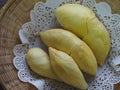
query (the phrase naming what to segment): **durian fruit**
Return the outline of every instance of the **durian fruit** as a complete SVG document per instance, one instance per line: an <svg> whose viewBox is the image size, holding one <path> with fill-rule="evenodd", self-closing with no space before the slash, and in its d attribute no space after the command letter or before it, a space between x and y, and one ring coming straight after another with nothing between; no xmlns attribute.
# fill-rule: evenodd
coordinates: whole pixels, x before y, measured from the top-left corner
<svg viewBox="0 0 120 90"><path fill-rule="evenodd" d="M41 39L47 46L52 47L56 49L60 50L68 54L73 58L80 68L82 70L87 73L91 75L96 75L97 71L97 64L96 59L90 48L88 47L86 43L77 37L77 36L70 32L62 29L50 29L52 30L48 30L46 31L40 32L40 37Z"/></svg>
<svg viewBox="0 0 120 90"><path fill-rule="evenodd" d="M60 82L60 80L55 74L52 69L49 58L48 54L46 52L39 48L33 48L29 49L29 51L27 52L26 59L28 64L33 71L41 76L53 79L59 80Z"/></svg>
<svg viewBox="0 0 120 90"><path fill-rule="evenodd" d="M65 29L72 32L82 39L82 40L86 42L86 43L92 50L97 60L98 64L102 66L103 65L106 58L109 52L110 48L110 40L109 35L106 29L103 24L99 21L92 10L79 4L67 4L63 5L59 7L55 10L55 15L58 21L63 27Z"/></svg>
<svg viewBox="0 0 120 90"><path fill-rule="evenodd" d="M51 47L49 47L49 51L50 59L53 70L60 79L64 82L77 88L82 89L87 89L88 86L86 82L82 73L79 68L75 62L72 58L72 57L65 53L61 51L55 49Z"/></svg>

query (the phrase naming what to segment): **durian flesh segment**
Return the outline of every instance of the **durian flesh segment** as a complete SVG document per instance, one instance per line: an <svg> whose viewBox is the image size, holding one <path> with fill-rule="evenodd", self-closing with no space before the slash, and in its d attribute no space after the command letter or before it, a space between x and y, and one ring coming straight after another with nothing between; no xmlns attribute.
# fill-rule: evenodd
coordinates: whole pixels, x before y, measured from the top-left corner
<svg viewBox="0 0 120 90"><path fill-rule="evenodd" d="M63 81L68 84L81 89L87 89L88 86L86 82L82 73L79 68L75 62L70 56L65 53L61 51L59 51L55 49L50 47L49 49L49 53L52 67L57 76Z"/></svg>
<svg viewBox="0 0 120 90"><path fill-rule="evenodd" d="M90 9L78 4L66 4L64 5L63 5L59 7L55 10L55 15L60 24L66 29L74 33L81 38L88 34L87 25L86 21L87 21L88 18L92 18L96 16L95 15L91 9L90 11Z"/></svg>
<svg viewBox="0 0 120 90"><path fill-rule="evenodd" d="M45 32L40 32L40 37L41 39L47 46L55 48L64 52L72 56L73 58L79 66L81 70L82 69L85 72L92 75L96 75L97 69L97 64L96 59L91 50L87 45L88 44L86 44L75 35L72 33L68 31L61 29L50 29L52 30L43 31Z"/></svg>
<svg viewBox="0 0 120 90"><path fill-rule="evenodd" d="M78 45L77 45L72 49L71 54L71 55L76 62L80 67L80 69L84 70L84 72L86 72L91 75L96 75L97 71L97 63L95 57L92 52L92 51L87 49L90 48L83 42L82 41L82 46Z"/></svg>
<svg viewBox="0 0 120 90"><path fill-rule="evenodd" d="M102 66L103 65L106 58L109 52L110 48L110 40L109 35L107 31L106 29L105 31L105 27L103 27L102 23L97 20L97 18L90 18L92 19L88 19L87 23L88 27L87 25L88 29L88 32L89 34L85 36L84 35L83 41L85 41L92 50L94 54L96 57L98 64ZM100 24L97 24L98 22ZM95 22L96 24L94 24Z"/></svg>
<svg viewBox="0 0 120 90"><path fill-rule="evenodd" d="M67 30L68 30L74 33L86 42L92 50L97 60L98 64L102 66L103 65L106 58L109 52L110 48L110 40L109 35L106 29L102 23L97 19L93 11L90 9L79 4L65 4L65 5L58 7L55 11L55 15L60 24Z"/></svg>
<svg viewBox="0 0 120 90"><path fill-rule="evenodd" d="M46 52L39 48L33 48L29 49L29 51L27 52L26 59L28 64L33 71L38 74L44 77L47 77L53 79L59 80L59 78L53 73L50 62L48 54Z"/></svg>

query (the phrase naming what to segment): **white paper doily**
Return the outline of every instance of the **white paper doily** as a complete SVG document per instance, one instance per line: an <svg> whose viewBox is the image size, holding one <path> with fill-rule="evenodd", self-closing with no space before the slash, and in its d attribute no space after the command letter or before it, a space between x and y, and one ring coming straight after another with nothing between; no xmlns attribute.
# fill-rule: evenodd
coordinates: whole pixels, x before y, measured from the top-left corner
<svg viewBox="0 0 120 90"><path fill-rule="evenodd" d="M45 30L52 28L59 27L61 27L57 21L54 15L54 11L55 9L63 4L70 3L76 3L81 4L90 8L94 11L96 15L103 24L104 24L108 31L110 35L111 41L111 48L110 53L103 67L99 67L98 70L98 72L95 78L90 80L87 80L89 85L89 86L88 90L113 90L113 85L120 82L120 38L120 15L116 14L113 14L112 15L110 6L106 3L104 2L96 3L95 0L82 0L84 1L78 0L47 0L45 3L41 2L36 3L33 10L32 9L30 15L31 21L26 23L22 26L22 27L19 32L19 36L22 42L23 43L15 46L13 51L15 56L13 61L14 65L18 71L18 76L20 80L24 82L28 82L34 85L40 90L78 90L66 84L58 82L57 81L44 78L41 77L31 71L26 62L25 55L28 49L34 47L38 47L43 48L46 52L47 50L45 46L40 40L39 36L39 32Z"/></svg>

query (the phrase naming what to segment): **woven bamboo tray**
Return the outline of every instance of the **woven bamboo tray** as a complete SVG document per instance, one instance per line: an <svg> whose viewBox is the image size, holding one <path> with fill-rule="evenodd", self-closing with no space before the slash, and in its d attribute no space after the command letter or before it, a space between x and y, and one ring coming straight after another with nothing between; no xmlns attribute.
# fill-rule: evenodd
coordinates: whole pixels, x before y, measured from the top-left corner
<svg viewBox="0 0 120 90"><path fill-rule="evenodd" d="M18 31L24 23L30 20L29 16L30 12L30 11L33 7L36 2L41 1L46 1L44 0L8 0L6 4L4 6L0 11L0 84L3 86L5 90L35 90L37 89L33 86L27 83L24 83L19 80L17 74L17 70L14 68L13 63L14 54L13 53L13 47L17 44L21 43L18 36ZM97 2L104 1L108 3L112 8L112 12L120 14L120 0L97 0ZM120 84L116 84L118 85L115 85L115 90L120 90Z"/></svg>

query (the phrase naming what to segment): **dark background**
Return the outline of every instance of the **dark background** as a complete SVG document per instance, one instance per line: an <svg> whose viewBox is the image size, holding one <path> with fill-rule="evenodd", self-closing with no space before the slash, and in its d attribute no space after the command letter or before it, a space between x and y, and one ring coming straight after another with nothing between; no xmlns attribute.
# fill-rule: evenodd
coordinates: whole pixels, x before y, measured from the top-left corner
<svg viewBox="0 0 120 90"><path fill-rule="evenodd" d="M0 0L0 8L4 5L7 0Z"/></svg>

